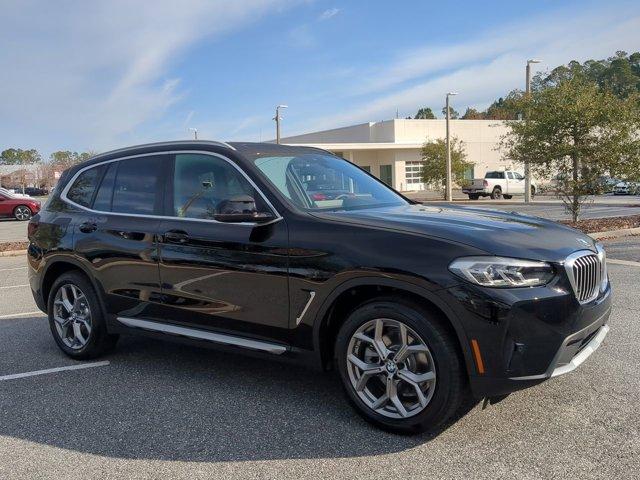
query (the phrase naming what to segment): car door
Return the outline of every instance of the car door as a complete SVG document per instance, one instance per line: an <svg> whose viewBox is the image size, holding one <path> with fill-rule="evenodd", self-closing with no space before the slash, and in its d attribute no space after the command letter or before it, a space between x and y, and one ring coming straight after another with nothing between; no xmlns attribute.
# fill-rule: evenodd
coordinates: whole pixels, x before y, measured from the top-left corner
<svg viewBox="0 0 640 480"><path fill-rule="evenodd" d="M524 194L525 190L525 179L522 175L517 172L513 172L514 180L517 186L517 192L520 194Z"/></svg>
<svg viewBox="0 0 640 480"><path fill-rule="evenodd" d="M287 342L289 306L288 299L288 236L285 222L240 167L222 155L204 153L177 153L174 158L169 184L165 186L167 197L165 216L160 227L160 275L163 287L164 318L168 322L189 328L211 330L234 335ZM242 221L236 222L216 221L216 215L229 200L247 198L254 199L257 211L271 215L273 220L265 224Z"/></svg>
<svg viewBox="0 0 640 480"><path fill-rule="evenodd" d="M65 195L66 199L79 208L74 223L74 251L92 274L104 292L105 305L108 312L118 317L131 318L155 318L159 312L156 306L161 293L158 265L158 257L156 237L160 223L158 215L162 204L161 188L163 163L167 157L152 155L113 161L88 169L80 173Z"/></svg>

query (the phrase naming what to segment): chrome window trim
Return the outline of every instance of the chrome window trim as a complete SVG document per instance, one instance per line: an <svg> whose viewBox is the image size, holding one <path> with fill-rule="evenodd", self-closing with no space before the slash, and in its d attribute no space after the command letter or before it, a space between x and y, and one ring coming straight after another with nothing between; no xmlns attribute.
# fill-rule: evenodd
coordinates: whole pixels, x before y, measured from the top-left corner
<svg viewBox="0 0 640 480"><path fill-rule="evenodd" d="M580 250L573 253L568 256L563 263L566 272L574 294L580 304L586 304L596 299L601 294L602 274L603 265L601 263L601 258L598 253L591 250L585 250ZM577 260L586 256L595 256L598 260L597 277L595 281L597 288L594 289L594 293L589 297L584 300L580 300L578 297L578 286L574 277L573 268Z"/></svg>
<svg viewBox="0 0 640 480"><path fill-rule="evenodd" d="M205 222L218 224L237 225L246 225L250 226L263 225L279 222L283 218L264 194L242 168L230 159L219 153L199 150L173 150L167 151L139 154L107 160L89 165L81 169L69 180L61 193L60 198L66 203L80 209L94 214L119 216L139 218L148 218L164 220L177 220L197 222ZM225 161L235 168L249 183L258 193L272 211L276 218L268 222L221 222L214 219L203 219L182 217L161 215L124 213L120 212L108 212L94 209L83 206L74 202L67 197L67 193L80 175L89 169L112 163L131 159L151 156L170 155L177 155L180 154L196 154L207 155L219 158Z"/></svg>

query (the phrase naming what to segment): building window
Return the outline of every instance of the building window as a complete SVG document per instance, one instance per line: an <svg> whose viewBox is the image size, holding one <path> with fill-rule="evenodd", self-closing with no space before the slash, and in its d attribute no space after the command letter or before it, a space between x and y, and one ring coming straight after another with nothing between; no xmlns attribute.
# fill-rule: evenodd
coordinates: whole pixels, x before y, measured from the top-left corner
<svg viewBox="0 0 640 480"><path fill-rule="evenodd" d="M369 166L361 166L361 168L369 173L371 173L371 167Z"/></svg>
<svg viewBox="0 0 640 480"><path fill-rule="evenodd" d="M423 183L421 172L423 167L423 162L419 161L406 161L405 164L405 176L407 185Z"/></svg>

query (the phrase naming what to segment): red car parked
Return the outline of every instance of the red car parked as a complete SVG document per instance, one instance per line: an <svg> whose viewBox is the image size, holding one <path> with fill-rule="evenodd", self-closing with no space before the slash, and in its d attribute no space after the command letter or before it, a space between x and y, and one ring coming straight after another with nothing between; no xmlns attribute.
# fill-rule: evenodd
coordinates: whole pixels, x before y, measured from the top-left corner
<svg viewBox="0 0 640 480"><path fill-rule="evenodd" d="M40 202L32 198L15 196L4 192L0 192L0 217L13 217L20 221L25 221L30 219L34 215L40 211L41 206Z"/></svg>

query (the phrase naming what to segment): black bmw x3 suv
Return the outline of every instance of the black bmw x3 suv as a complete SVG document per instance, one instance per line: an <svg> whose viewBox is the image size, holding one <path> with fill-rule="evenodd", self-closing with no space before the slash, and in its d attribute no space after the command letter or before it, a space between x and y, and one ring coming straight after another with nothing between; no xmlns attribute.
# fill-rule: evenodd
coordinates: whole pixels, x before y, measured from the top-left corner
<svg viewBox="0 0 640 480"><path fill-rule="evenodd" d="M268 144L180 141L133 147L102 154L65 172L46 205L30 222L28 256L30 284L38 307L47 313L53 338L66 354L77 359L95 358L113 348L120 334L133 332L209 345L338 370L348 398L362 416L381 427L398 432L433 430L451 417L466 397L494 399L575 369L598 348L608 331L611 297L603 248L586 235L554 222L519 214L460 207L427 206L407 199L352 163L319 149Z"/></svg>

